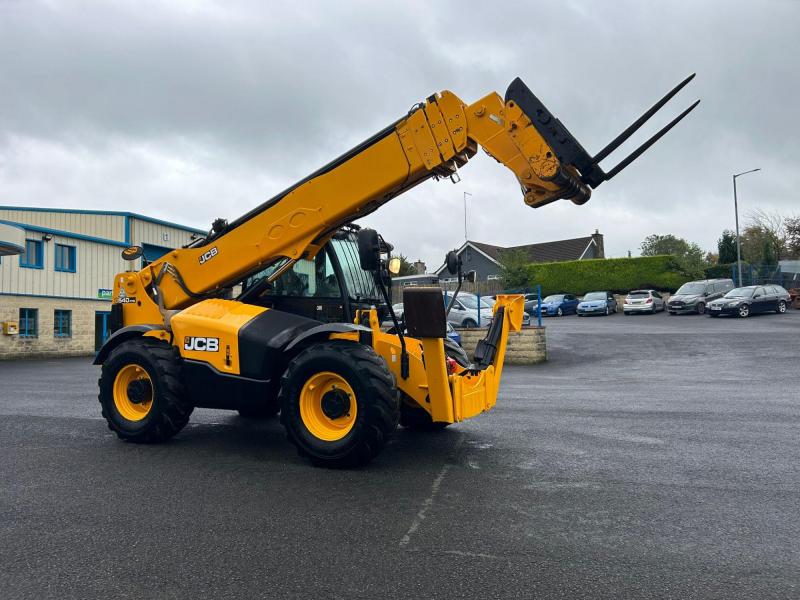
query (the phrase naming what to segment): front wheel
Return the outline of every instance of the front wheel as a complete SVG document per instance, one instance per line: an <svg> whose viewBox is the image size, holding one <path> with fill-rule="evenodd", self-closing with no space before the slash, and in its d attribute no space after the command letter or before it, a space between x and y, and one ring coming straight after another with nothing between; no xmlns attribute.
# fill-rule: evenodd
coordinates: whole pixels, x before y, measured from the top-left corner
<svg viewBox="0 0 800 600"><path fill-rule="evenodd" d="M556 314L558 317L562 317L564 313L561 307L560 306L557 310Z"/></svg>
<svg viewBox="0 0 800 600"><path fill-rule="evenodd" d="M608 306L606 306L605 313L606 316L609 316L610 314L610 310Z"/></svg>
<svg viewBox="0 0 800 600"><path fill-rule="evenodd" d="M749 305L745 304L744 304L740 306L738 310L738 314L740 318L746 318L748 317L750 313L750 309Z"/></svg>
<svg viewBox="0 0 800 600"><path fill-rule="evenodd" d="M297 448L301 455L310 459L315 465L333 468L354 467L366 464L382 450L396 428L399 418L399 402L394 378L383 359L367 346L351 342L334 340L315 344L298 355L290 364L282 378L280 391L281 419L289 439Z"/></svg>
<svg viewBox="0 0 800 600"><path fill-rule="evenodd" d="M787 310L787 306L785 301L780 301L778 305L777 314L782 314L786 313Z"/></svg>
<svg viewBox="0 0 800 600"><path fill-rule="evenodd" d="M696 309L697 313L701 315L705 314L706 310L706 306L703 302L699 302L696 307Z"/></svg>
<svg viewBox="0 0 800 600"><path fill-rule="evenodd" d="M164 441L175 435L188 423L193 407L186 396L181 376L179 356L175 348L163 342L150 338L137 338L122 343L113 350L103 365L99 382L99 398L102 414L111 430L121 439L136 443L152 443Z"/></svg>
<svg viewBox="0 0 800 600"><path fill-rule="evenodd" d="M477 322L472 320L473 319L466 319L461 325L465 328L476 328L477 326Z"/></svg>

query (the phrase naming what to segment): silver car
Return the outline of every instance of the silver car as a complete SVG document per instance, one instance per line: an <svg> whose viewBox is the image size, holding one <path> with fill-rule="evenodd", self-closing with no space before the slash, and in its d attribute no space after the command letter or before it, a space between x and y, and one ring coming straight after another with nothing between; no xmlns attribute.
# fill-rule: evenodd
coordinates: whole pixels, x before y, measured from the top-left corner
<svg viewBox="0 0 800 600"><path fill-rule="evenodd" d="M662 296L656 290L648 289L646 290L634 290L629 293L624 300L623 309L624 316L636 313L654 314L657 312L663 312L666 308L666 304Z"/></svg>
<svg viewBox="0 0 800 600"><path fill-rule="evenodd" d="M490 325L493 313L492 306L488 303L486 298L480 298L480 311L479 307L477 295L466 293L459 293L448 316L448 321L456 327L462 327L466 328ZM444 297L445 308L452 299L452 292Z"/></svg>

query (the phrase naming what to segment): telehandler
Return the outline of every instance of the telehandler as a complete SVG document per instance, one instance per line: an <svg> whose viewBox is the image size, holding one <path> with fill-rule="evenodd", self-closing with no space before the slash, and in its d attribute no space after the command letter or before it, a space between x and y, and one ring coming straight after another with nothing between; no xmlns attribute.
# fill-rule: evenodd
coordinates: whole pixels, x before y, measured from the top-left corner
<svg viewBox="0 0 800 600"><path fill-rule="evenodd" d="M523 296L498 295L490 327L471 358L446 342L446 310L440 288L405 288L403 323L398 323L389 301L389 245L374 231L349 225L428 178L458 180L458 170L481 148L516 175L526 204L536 208L562 198L581 205L590 199L591 190L619 173L695 107L696 102L607 173L598 165L694 77L682 82L595 156L591 156L518 77L510 84L504 98L493 92L468 106L448 90L430 96L393 123L338 158L231 223L218 218L207 235L138 269L117 274L114 281L110 336L94 360L102 366L98 396L107 425L123 440L142 443L165 441L185 427L195 406L237 410L244 416L280 416L290 441L317 466L344 467L365 464L379 453L399 423L416 429L438 429L490 410L496 402L509 332L521 329ZM124 249L122 257L133 262L142 256L141 246ZM455 253L447 254L448 269L462 276ZM384 332L380 320L390 317L395 327Z"/></svg>

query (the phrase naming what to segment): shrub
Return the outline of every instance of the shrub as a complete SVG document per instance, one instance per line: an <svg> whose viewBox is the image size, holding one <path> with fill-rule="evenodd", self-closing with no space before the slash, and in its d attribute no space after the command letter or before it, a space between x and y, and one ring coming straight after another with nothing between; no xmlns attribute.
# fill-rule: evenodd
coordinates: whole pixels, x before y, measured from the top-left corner
<svg viewBox="0 0 800 600"><path fill-rule="evenodd" d="M640 288L649 288L673 292L688 279L686 275L681 273L673 257L664 255L632 258L601 259L531 264L527 266L530 285L541 284L543 295L557 293L568 293L580 295L591 291L604 290L621 293Z"/></svg>

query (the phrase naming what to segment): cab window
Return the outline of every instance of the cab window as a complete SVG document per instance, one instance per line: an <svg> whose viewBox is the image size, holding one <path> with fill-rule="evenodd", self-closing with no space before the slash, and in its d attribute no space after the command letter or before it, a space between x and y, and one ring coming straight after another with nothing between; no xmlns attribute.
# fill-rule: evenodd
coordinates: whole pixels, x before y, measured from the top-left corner
<svg viewBox="0 0 800 600"><path fill-rule="evenodd" d="M322 251L312 260L301 259L274 281L271 288L263 295L278 296L327 298L337 298L341 296L339 287L339 283L329 257L326 252Z"/></svg>

